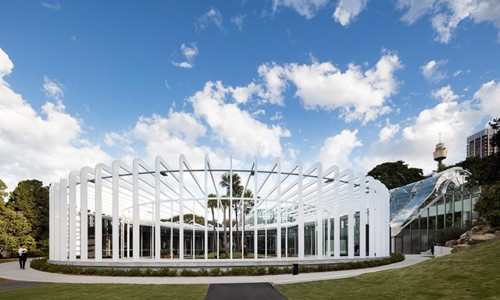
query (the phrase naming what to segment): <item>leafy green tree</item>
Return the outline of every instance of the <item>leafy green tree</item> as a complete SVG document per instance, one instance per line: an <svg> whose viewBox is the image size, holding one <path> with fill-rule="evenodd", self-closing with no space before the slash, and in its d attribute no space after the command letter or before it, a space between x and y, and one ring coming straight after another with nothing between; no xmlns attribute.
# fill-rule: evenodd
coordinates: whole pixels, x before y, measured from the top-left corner
<svg viewBox="0 0 500 300"><path fill-rule="evenodd" d="M483 219L489 224L494 227L500 226L500 181L493 185L484 188L480 198L479 198L474 207L474 208Z"/></svg>
<svg viewBox="0 0 500 300"><path fill-rule="evenodd" d="M27 221L22 212L17 212L13 210L5 204L5 198L8 196L6 184L0 179L0 252L9 251L14 253L21 243L25 243L31 251L35 243L35 242L32 236L30 236L31 228L30 224Z"/></svg>
<svg viewBox="0 0 500 300"><path fill-rule="evenodd" d="M2 207L0 210L0 252L9 251L14 253L21 243L23 243L27 246L29 251L35 248L35 242L34 238L30 235L31 227L21 212L16 212L11 209L7 207Z"/></svg>
<svg viewBox="0 0 500 300"><path fill-rule="evenodd" d="M498 149L500 149L500 118L496 118L489 122L490 127L493 129L497 130L497 132L495 133L490 141L490 144ZM500 151L496 154L500 155Z"/></svg>
<svg viewBox="0 0 500 300"><path fill-rule="evenodd" d="M47 186L43 186L42 182L38 180L25 180L18 183L17 187L11 193L7 206L11 209L17 212L21 212L28 222L32 230L31 235L37 242L38 248L43 252L48 251L49 225L49 189Z"/></svg>
<svg viewBox="0 0 500 300"><path fill-rule="evenodd" d="M0 179L0 207L5 205L5 198L8 196L7 187L5 183Z"/></svg>
<svg viewBox="0 0 500 300"><path fill-rule="evenodd" d="M411 168L406 164L400 160L395 162L388 162L380 164L373 168L368 174L370 176L382 182L388 189L392 189L409 184L410 183L422 180L424 178L422 169L418 168Z"/></svg>

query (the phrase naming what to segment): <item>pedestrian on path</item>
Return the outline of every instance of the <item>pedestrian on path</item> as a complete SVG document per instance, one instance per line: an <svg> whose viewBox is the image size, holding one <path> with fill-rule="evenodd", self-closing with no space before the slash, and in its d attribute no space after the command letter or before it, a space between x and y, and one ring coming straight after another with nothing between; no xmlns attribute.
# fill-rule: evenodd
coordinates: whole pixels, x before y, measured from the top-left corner
<svg viewBox="0 0 500 300"><path fill-rule="evenodd" d="M24 246L24 244L21 244L19 249L18 251L18 255L20 267L21 269L25 269L26 260L27 260L28 251Z"/></svg>

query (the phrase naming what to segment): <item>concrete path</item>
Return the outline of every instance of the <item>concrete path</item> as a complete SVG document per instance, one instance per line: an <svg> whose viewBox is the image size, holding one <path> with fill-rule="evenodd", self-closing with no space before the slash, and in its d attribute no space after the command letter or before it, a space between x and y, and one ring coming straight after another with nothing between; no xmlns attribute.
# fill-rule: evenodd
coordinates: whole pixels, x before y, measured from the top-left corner
<svg viewBox="0 0 500 300"><path fill-rule="evenodd" d="M123 277L101 276L67 275L37 271L28 266L28 261L26 269L19 269L19 265L17 261L5 263L0 263L0 278L18 281L57 283L112 283L135 284L216 284L239 283L269 283L273 285L280 284L287 284L299 282L303 282L324 280L353 277L363 274L405 267L430 259L419 255L406 255L406 259L402 262L373 268L351 270L327 272L309 273L303 273L296 275L289 274L277 275L253 276L204 277Z"/></svg>

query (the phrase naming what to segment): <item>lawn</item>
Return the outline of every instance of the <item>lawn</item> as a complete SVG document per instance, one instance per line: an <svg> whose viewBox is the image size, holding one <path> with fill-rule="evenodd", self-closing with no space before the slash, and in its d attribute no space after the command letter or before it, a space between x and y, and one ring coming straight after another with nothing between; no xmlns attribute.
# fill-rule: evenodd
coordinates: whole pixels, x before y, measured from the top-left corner
<svg viewBox="0 0 500 300"><path fill-rule="evenodd" d="M112 300L135 299L188 299L204 299L208 289L208 285L147 285L139 284L135 285L131 284L49 284L35 287L11 290L0 291L0 299L4 300L13 299L49 299L53 300L62 299L73 299L77 298L84 299L91 299L95 300L100 299Z"/></svg>
<svg viewBox="0 0 500 300"><path fill-rule="evenodd" d="M500 299L500 240L498 240L473 247L468 251L432 259L407 268L367 274L352 278L287 285L279 285L275 287L290 300L303 299L313 300L321 299L432 299Z"/></svg>
<svg viewBox="0 0 500 300"><path fill-rule="evenodd" d="M276 285L277 289L290 300L306 299L310 300L319 299L436 299L500 299L500 239L474 247L468 251L432 259L407 268L367 274L352 278L285 285ZM82 297L86 299L104 299L108 300L119 299L204 299L209 285L147 285L103 284L51 284L36 287L4 291L0 291L0 299L72 299L76 297Z"/></svg>

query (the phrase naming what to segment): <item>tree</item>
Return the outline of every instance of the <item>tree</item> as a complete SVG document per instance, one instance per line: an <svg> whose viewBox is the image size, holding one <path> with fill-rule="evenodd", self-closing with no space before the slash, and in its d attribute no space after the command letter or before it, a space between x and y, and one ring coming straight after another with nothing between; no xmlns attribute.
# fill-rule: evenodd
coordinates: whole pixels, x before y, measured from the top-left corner
<svg viewBox="0 0 500 300"><path fill-rule="evenodd" d="M0 179L0 207L4 205L5 203L5 197L9 196L8 195L8 192L6 191L7 187L5 183Z"/></svg>
<svg viewBox="0 0 500 300"><path fill-rule="evenodd" d="M16 212L11 209L7 207L2 207L0 210L0 252L8 251L13 252L18 248L21 243L27 244L28 249L34 249L35 245L35 239L30 235L31 227L26 219L21 212Z"/></svg>
<svg viewBox="0 0 500 300"><path fill-rule="evenodd" d="M17 187L11 193L7 206L11 209L17 212L21 212L32 229L31 236L37 241L38 247L41 251L48 251L49 225L49 189L47 186L43 186L42 182L38 180L25 180L18 183Z"/></svg>
<svg viewBox="0 0 500 300"><path fill-rule="evenodd" d="M489 224L494 227L500 226L500 181L493 185L484 188L482 193L475 205L474 208L483 219Z"/></svg>
<svg viewBox="0 0 500 300"><path fill-rule="evenodd" d="M0 252L9 251L14 251L19 247L20 243L25 243L28 247L32 249L34 244L34 239L29 234L31 230L31 227L21 212L17 212L5 205L4 201L8 194L6 191L8 186L0 179Z"/></svg>
<svg viewBox="0 0 500 300"><path fill-rule="evenodd" d="M423 173L422 169L418 168L411 168L406 164L400 160L395 162L388 162L380 164L373 168L368 174L370 176L382 182L388 189L392 189L412 183L424 179Z"/></svg>
<svg viewBox="0 0 500 300"><path fill-rule="evenodd" d="M498 149L500 149L500 118L496 118L492 120L489 124L492 129L497 130L497 132L493 135L491 140L490 141L491 146L495 147ZM500 155L500 151L496 154Z"/></svg>
<svg viewBox="0 0 500 300"><path fill-rule="evenodd" d="M217 244L216 243L218 239L217 238L216 229L216 225L215 214L214 210L218 207L218 200L216 195L214 194L209 194L208 197L208 208L212 209L211 210L213 223L212 222L213 228L213 251L216 251Z"/></svg>
<svg viewBox="0 0 500 300"><path fill-rule="evenodd" d="M244 212L242 208L248 205L248 200L242 198L249 198L253 197L252 191L244 188L241 184L241 177L236 173L232 174L227 172L222 175L220 183L221 187L226 188L226 196L231 196L231 194L233 198L232 207L229 209L233 208L235 212L236 224L236 240L235 244L237 249L241 250L241 246L239 242L239 225L238 212L240 211ZM234 201L234 198L240 198L240 200ZM229 218L231 221L231 213ZM230 193L232 188L232 194ZM225 203L228 205L230 203ZM229 223L232 225L232 222Z"/></svg>

